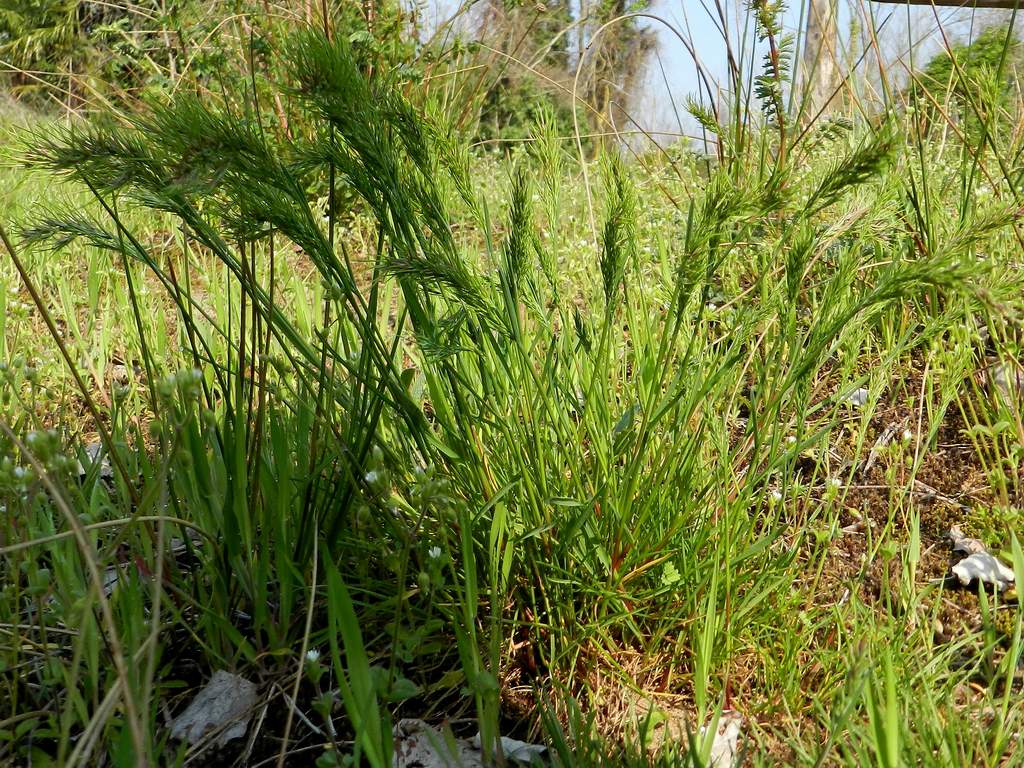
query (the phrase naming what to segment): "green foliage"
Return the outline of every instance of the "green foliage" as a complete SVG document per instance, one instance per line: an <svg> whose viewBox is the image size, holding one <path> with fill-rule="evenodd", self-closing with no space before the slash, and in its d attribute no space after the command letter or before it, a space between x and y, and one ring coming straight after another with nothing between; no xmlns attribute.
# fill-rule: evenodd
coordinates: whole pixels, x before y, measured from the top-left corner
<svg viewBox="0 0 1024 768"><path fill-rule="evenodd" d="M83 0L10 1L0 12L0 58L15 71L11 74L14 91L43 107L55 100L70 109L119 107L140 100L160 101L177 89L235 95L240 109L252 110L254 85L268 123L286 120L284 113L272 111L275 58L271 54L280 39L287 36L299 20L291 14L268 14L266 4L255 0L201 2L184 0L168 3L150 0L131 5ZM360 3L328 2L329 28L349 41L356 57L366 71L401 71L407 79L423 74L416 64L419 45L410 13L392 0L373 2L373 19L369 22ZM324 24L319 17L322 4L318 2L311 23Z"/></svg>
<svg viewBox="0 0 1024 768"><path fill-rule="evenodd" d="M0 54L7 67L15 68L14 86L24 93L38 93L53 89L81 95L96 80L105 78L129 80L134 54L143 59L144 55L133 43L131 33L132 13L114 4L86 2L82 0L45 0L41 2L14 0L0 9Z"/></svg>
<svg viewBox="0 0 1024 768"><path fill-rule="evenodd" d="M571 105L564 92L540 84L535 77L506 74L496 80L488 89L483 99L478 119L477 140L488 143L523 140L528 137L533 127L541 115L551 115L558 134L562 136L571 136L573 132L573 121Z"/></svg>
<svg viewBox="0 0 1024 768"><path fill-rule="evenodd" d="M969 43L956 45L932 58L921 72L916 75L910 91L911 100L915 107L934 119L938 110L949 110L953 118L959 121L965 133L975 142L981 140L983 129L993 134L1010 125L1009 118L1021 66L1021 42L1014 31L1005 26L995 25L985 30Z"/></svg>
<svg viewBox="0 0 1024 768"><path fill-rule="evenodd" d="M768 123L777 126L779 130L779 152L784 155L786 148L785 125L787 121L783 92L790 80L793 45L793 37L782 32L782 16L786 6L781 2L770 2L766 0L755 0L750 4L755 20L756 37L759 41L767 45L760 74L755 75L753 93L761 105L761 111Z"/></svg>

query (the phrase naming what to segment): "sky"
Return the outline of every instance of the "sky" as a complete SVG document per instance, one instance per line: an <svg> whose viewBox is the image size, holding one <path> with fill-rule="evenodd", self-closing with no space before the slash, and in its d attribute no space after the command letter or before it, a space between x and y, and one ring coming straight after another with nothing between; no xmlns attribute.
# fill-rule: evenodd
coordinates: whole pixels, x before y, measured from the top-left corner
<svg viewBox="0 0 1024 768"><path fill-rule="evenodd" d="M645 19L641 23L649 25L656 33L658 44L650 60L638 93L633 94L631 115L645 130L670 134L679 132L680 122L684 133L692 133L694 125L683 109L688 95L697 95L699 85L697 69L687 47L679 41L676 32L691 41L706 73L722 85L726 84L727 62L726 49L718 24L717 1L726 9L730 34L734 42L753 35L746 0L653 0L647 12L662 19L665 23ZM858 19L862 30L872 23L879 32L880 44L887 55L898 55L918 68L942 48L944 37L952 43L966 41L993 22L1006 22L1010 17L1010 11L980 11L882 3L871 0L838 0L840 37L849 40L852 19ZM802 0L791 0L783 14L784 32L796 34L802 25ZM435 19L446 19L458 5L458 0L426 0L428 14ZM914 51L912 59L905 54L912 46Z"/></svg>
<svg viewBox="0 0 1024 768"><path fill-rule="evenodd" d="M919 67L942 48L944 37L952 43L966 41L993 22L1007 22L1011 14L1007 11L980 11L945 8L918 7L865 0L839 0L838 27L842 38L849 40L852 19L857 19L865 30L873 17L883 50L911 60L905 53L913 46L913 67ZM642 96L637 106L644 124L654 130L679 131L672 105L674 101L681 110L686 95L696 93L699 87L696 69L689 53L672 32L659 23L653 23L659 42L657 52L649 64ZM726 50L721 34L711 14L718 14L713 0L654 0L651 10L693 40L705 70L725 85L727 68ZM730 10L733 39L739 39L744 33L743 25L747 23L746 3L737 4L736 0L721 0ZM784 32L796 35L803 24L800 2L792 2L783 15Z"/></svg>

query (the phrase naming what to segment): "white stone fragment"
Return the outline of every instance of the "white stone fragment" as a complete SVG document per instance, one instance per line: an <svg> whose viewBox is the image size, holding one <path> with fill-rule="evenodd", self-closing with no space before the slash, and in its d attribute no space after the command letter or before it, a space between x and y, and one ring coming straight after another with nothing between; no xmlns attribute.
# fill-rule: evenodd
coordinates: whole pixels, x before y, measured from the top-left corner
<svg viewBox="0 0 1024 768"><path fill-rule="evenodd" d="M113 471L109 458L105 453L102 444L98 442L93 442L85 445L84 450L89 463L88 467L84 466L81 462L77 462L77 472L80 479L84 479L93 465L99 463L99 477L102 481L109 482L113 480Z"/></svg>
<svg viewBox="0 0 1024 768"><path fill-rule="evenodd" d="M739 743L743 722L743 718L741 714L733 710L727 710L720 716L712 746L708 764L709 768L733 768L737 765L739 756ZM701 730L701 736L707 730L705 725Z"/></svg>
<svg viewBox="0 0 1024 768"><path fill-rule="evenodd" d="M172 721L169 732L175 738L195 745L212 732L219 732L214 743L222 748L230 741L244 736L257 701L257 685L240 676L219 669L181 714Z"/></svg>
<svg viewBox="0 0 1024 768"><path fill-rule="evenodd" d="M1012 409L1019 404L1024 396L1024 365L1016 361L1010 362L995 360L991 360L988 365L982 372L982 379L989 389L1004 407Z"/></svg>
<svg viewBox="0 0 1024 768"><path fill-rule="evenodd" d="M857 408L862 407L868 402L869 396L869 389L861 387L855 390L843 398L843 402Z"/></svg>
<svg viewBox="0 0 1024 768"><path fill-rule="evenodd" d="M952 567L953 574L958 578L962 585L966 586L977 580L982 582L991 584L1002 590L1014 583L1015 575L1012 570L1001 563L997 558L986 552L978 552L967 557Z"/></svg>

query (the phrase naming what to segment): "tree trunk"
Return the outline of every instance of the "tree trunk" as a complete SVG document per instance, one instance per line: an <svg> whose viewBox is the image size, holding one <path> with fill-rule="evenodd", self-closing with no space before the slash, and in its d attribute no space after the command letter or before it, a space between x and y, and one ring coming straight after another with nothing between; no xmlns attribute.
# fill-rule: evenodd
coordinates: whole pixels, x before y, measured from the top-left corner
<svg viewBox="0 0 1024 768"><path fill-rule="evenodd" d="M808 14L804 44L802 74L802 95L804 99L803 114L805 120L812 120L819 116L826 116L839 102L836 92L840 82L840 76L837 54L837 39L836 0L809 0Z"/></svg>

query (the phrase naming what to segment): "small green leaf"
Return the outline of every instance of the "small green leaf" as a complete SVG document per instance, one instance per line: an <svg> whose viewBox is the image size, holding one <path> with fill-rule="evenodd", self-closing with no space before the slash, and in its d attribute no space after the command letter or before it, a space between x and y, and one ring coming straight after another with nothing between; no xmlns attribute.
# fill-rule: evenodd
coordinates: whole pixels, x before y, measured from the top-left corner
<svg viewBox="0 0 1024 768"><path fill-rule="evenodd" d="M405 677L399 676L393 683L390 689L388 697L389 700L396 703L412 698L421 692L421 688L413 682Z"/></svg>

